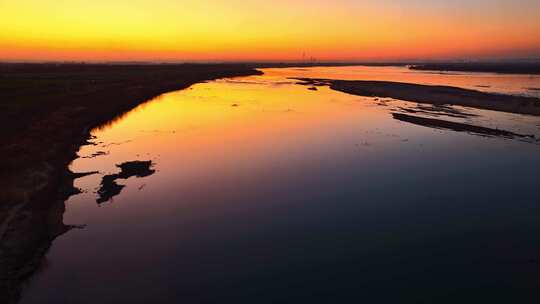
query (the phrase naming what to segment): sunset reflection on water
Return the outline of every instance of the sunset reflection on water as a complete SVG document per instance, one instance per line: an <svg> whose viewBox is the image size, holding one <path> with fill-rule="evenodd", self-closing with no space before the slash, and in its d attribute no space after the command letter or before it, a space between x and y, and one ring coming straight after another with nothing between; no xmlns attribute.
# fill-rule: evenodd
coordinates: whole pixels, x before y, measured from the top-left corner
<svg viewBox="0 0 540 304"><path fill-rule="evenodd" d="M344 300L355 295L361 285L367 299L428 299L436 302L456 288L476 288L475 298L498 289L503 296L532 282L521 266L538 248L533 239L540 226L533 214L537 214L539 147L536 143L441 130L404 123L393 119L391 113L416 104L394 100L348 95L320 86L316 92L296 83L291 77L366 78L414 82L422 78L431 83L470 86L484 85L496 92L527 94L521 76L512 77L481 74L456 76L406 73L406 68L347 68L267 69L265 75L213 81L159 96L110 123L92 131L94 145L83 146L71 167L74 172L100 171L75 182L85 192L66 201L65 224L86 225L84 229L69 232L56 240L47 257L50 266L31 281L22 303L37 303L41 300L72 299L76 302L131 301L151 300L160 303L186 299L205 302L224 298L247 302L263 297L278 302L292 298L316 300L325 295ZM125 179L125 189L110 201L97 205L95 192L103 175L118 172L117 164L135 160L152 160L157 172L149 177ZM528 134L539 134L539 118L461 108L465 113L476 114L461 121ZM497 250L510 247L514 242L520 242L520 249ZM467 276L455 271L467 267ZM522 234L523 226L533 233ZM106 154L86 158L100 151Z"/></svg>

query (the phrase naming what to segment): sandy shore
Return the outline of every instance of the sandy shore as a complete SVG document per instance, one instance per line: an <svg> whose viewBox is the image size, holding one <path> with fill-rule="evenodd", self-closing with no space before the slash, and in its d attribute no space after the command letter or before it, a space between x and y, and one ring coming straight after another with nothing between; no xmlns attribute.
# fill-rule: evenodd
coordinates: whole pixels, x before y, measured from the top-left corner
<svg viewBox="0 0 540 304"><path fill-rule="evenodd" d="M0 196L0 303L16 303L19 296L22 282L38 269L44 255L56 237L73 228L63 224L64 201L70 195L79 191L73 187L73 180L79 176L68 171L68 165L75 158L79 147L87 141L91 129L104 123L146 101L163 93L185 88L195 83L218 78L261 74L254 69L244 65L113 65L59 64L0 64L0 136L1 140L0 155L3 161L0 166L0 181L3 187Z"/></svg>
<svg viewBox="0 0 540 304"><path fill-rule="evenodd" d="M354 81L321 79L299 78L300 84L311 86L328 86L334 90L354 95L386 98L390 98L426 104L439 105L454 105L519 114L540 115L540 99L538 98L488 93L479 91L447 86L420 85L418 84L382 81Z"/></svg>

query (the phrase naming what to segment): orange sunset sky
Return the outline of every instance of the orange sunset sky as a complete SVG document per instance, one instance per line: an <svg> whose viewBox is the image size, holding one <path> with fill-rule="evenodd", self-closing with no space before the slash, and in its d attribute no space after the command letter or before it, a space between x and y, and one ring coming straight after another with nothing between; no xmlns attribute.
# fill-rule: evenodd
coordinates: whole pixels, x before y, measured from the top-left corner
<svg viewBox="0 0 540 304"><path fill-rule="evenodd" d="M456 0L452 1L390 0L371 1L351 0L271 0L30 0L0 0L0 60L75 60L98 61L125 60L200 61L280 60L300 60L304 51L308 58L312 56L320 60L381 60L503 58L540 58L540 0Z"/></svg>

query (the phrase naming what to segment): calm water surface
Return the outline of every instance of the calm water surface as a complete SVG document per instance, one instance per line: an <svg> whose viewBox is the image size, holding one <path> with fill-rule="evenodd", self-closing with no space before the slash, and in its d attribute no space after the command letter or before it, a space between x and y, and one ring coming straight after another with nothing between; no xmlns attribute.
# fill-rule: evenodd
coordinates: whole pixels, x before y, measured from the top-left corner
<svg viewBox="0 0 540 304"><path fill-rule="evenodd" d="M424 127L394 120L391 113L418 107L413 103L348 95L323 87L314 92L296 83L288 77L318 77L342 79L386 80L458 86L486 91L534 96L540 93L527 88L540 87L540 77L475 73L443 74L409 71L403 68L328 67L301 69L267 69L264 76L227 79L194 85L188 89L161 95L93 132L95 145L84 146L70 168L76 172L97 171L101 173L78 179L75 184L85 192L67 199L64 224L81 225L56 239L39 273L28 282L21 303L280 303L319 302L465 303L474 302L537 303L540 281L540 146L536 140L497 138ZM540 136L540 118L455 107L464 113L478 115L457 118L434 112L421 115ZM117 181L127 186L109 202L95 203L102 176L120 171L115 165L132 160L153 160L154 175Z"/></svg>

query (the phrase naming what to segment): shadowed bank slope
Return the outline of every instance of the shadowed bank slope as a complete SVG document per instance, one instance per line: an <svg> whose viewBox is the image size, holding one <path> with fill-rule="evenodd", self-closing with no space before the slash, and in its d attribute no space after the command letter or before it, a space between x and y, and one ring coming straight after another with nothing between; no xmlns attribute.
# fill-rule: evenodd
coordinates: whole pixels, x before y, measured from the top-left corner
<svg viewBox="0 0 540 304"><path fill-rule="evenodd" d="M71 228L62 224L63 202L69 195L78 192L73 187L73 181L77 176L67 170L69 164L76 156L76 151L88 138L91 129L138 105L143 102L163 93L185 88L197 82L219 78L259 74L261 73L245 65L208 65L196 64L174 65L97 65L75 64L0 64L0 155L2 159L0 166L0 180L2 187L0 194L0 303L13 303L17 301L22 282L37 269L44 255L54 238Z"/></svg>

